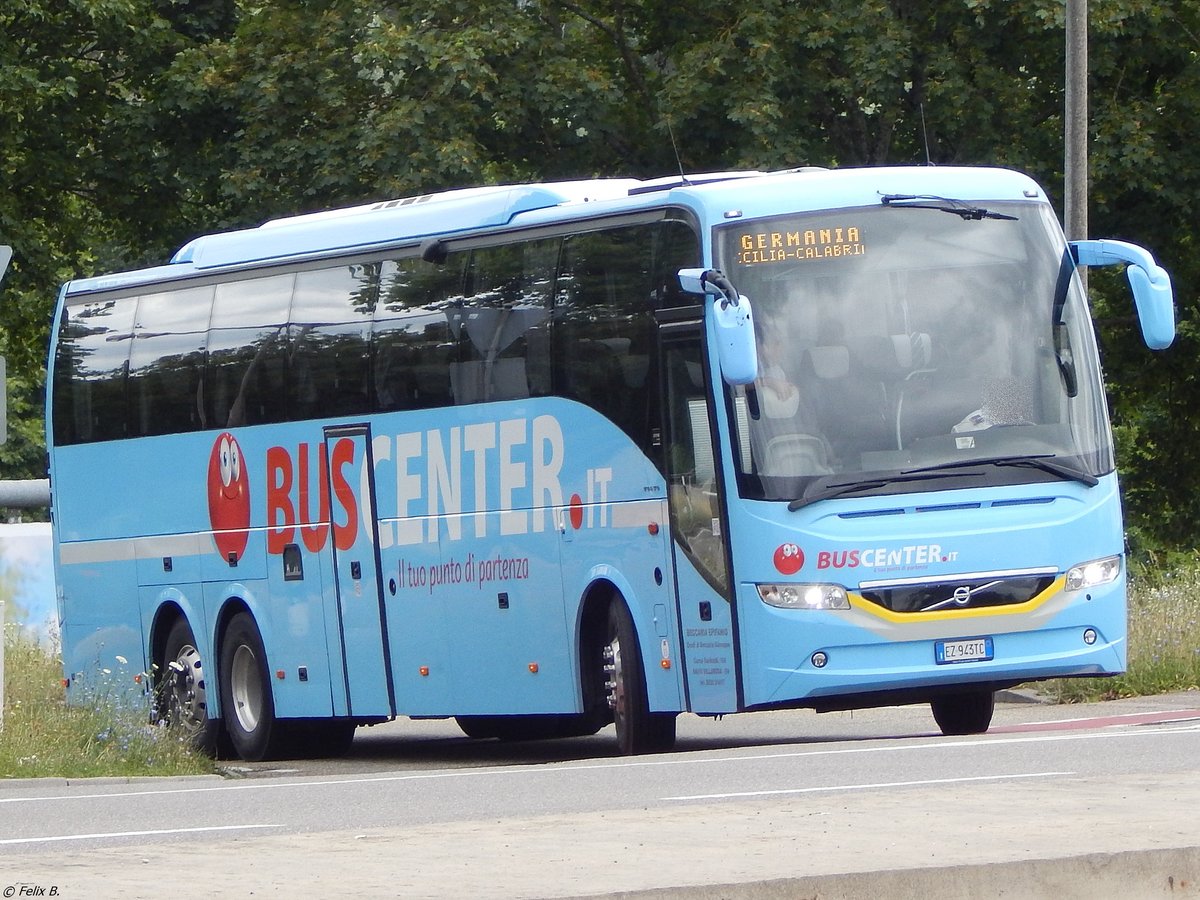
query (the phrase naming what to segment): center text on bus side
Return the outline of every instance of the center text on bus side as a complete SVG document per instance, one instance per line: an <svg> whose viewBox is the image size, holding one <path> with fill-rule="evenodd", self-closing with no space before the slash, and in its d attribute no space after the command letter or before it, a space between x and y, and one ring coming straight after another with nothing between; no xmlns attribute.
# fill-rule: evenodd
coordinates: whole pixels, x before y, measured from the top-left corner
<svg viewBox="0 0 1200 900"><path fill-rule="evenodd" d="M380 548L438 542L440 533L450 540L488 537L490 528L505 536L552 530L554 510L565 505L561 475L564 459L564 435L557 417L541 415L373 437L371 447L377 481L394 484L395 520L382 515L378 523ZM347 549L355 544L360 524L370 535L374 510L360 498L370 495L370 474L353 439L341 437L327 447L321 442L303 442L292 448L273 446L266 453L266 508L268 553L278 554L298 537L314 553L326 545L331 527L336 548ZM608 501L613 472L609 466L584 471L584 498L575 492L570 499L570 523L574 528L609 525ZM330 507L330 484L335 507Z"/></svg>

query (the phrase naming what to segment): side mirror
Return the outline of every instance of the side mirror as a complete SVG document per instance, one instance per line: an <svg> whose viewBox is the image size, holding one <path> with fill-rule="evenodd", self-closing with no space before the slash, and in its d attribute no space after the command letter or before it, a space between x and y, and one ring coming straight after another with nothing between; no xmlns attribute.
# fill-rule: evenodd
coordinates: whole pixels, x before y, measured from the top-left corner
<svg viewBox="0 0 1200 900"><path fill-rule="evenodd" d="M688 293L714 295L713 303L709 309L710 339L715 340L722 377L731 385L752 383L758 377L758 359L751 304L749 298L739 294L725 275L718 270L682 269L678 274L682 289Z"/></svg>
<svg viewBox="0 0 1200 900"><path fill-rule="evenodd" d="M1134 297L1144 341L1152 349L1164 349L1172 344L1175 334L1175 320L1173 302L1173 291L1169 274L1157 264L1150 253L1139 245L1113 240L1072 241L1070 245L1077 264L1088 266L1104 266L1124 263L1128 265L1126 272Z"/></svg>

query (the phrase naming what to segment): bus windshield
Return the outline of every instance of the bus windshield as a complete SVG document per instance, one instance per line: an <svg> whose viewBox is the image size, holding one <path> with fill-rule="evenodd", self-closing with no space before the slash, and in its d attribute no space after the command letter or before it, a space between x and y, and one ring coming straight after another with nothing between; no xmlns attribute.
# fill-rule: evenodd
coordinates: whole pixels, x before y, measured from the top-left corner
<svg viewBox="0 0 1200 900"><path fill-rule="evenodd" d="M796 508L818 499L1068 479L1090 484L1115 466L1089 313L1067 249L1048 203L995 202L982 207L917 197L915 202L821 212L730 224L719 233L719 263L755 306L760 378L752 385L725 388L733 424L734 455L742 497L788 501Z"/></svg>

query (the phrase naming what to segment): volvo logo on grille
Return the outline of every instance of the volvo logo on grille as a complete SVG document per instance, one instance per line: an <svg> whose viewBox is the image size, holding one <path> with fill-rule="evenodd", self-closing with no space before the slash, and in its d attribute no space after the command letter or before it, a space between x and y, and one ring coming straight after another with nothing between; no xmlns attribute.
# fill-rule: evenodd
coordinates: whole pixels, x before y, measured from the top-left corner
<svg viewBox="0 0 1200 900"><path fill-rule="evenodd" d="M977 594L983 596L986 592L1002 583L1000 578L986 583L977 585L973 587L969 584L962 584L955 587L949 597L925 606L922 611L932 611L943 609L952 605L961 608L967 607Z"/></svg>

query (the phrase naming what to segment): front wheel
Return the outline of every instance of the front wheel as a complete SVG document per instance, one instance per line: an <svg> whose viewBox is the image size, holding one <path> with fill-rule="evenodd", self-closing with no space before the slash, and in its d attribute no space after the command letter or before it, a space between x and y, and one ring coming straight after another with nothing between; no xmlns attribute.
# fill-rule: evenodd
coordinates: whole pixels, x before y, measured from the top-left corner
<svg viewBox="0 0 1200 900"><path fill-rule="evenodd" d="M622 600L614 599L609 607L608 624L608 641L603 650L603 662L606 696L615 721L619 749L624 756L668 751L673 747L676 736L676 714L650 712L642 658L632 617Z"/></svg>
<svg viewBox="0 0 1200 900"><path fill-rule="evenodd" d="M245 761L258 761L278 757L286 746L285 725L276 718L265 650L254 619L243 611L231 619L221 642L220 669L220 691L223 716L230 739L237 754Z"/></svg>
<svg viewBox="0 0 1200 900"><path fill-rule="evenodd" d="M989 729L994 710L995 694L990 691L973 691L939 697L931 701L932 714L943 735L964 735L984 733Z"/></svg>

